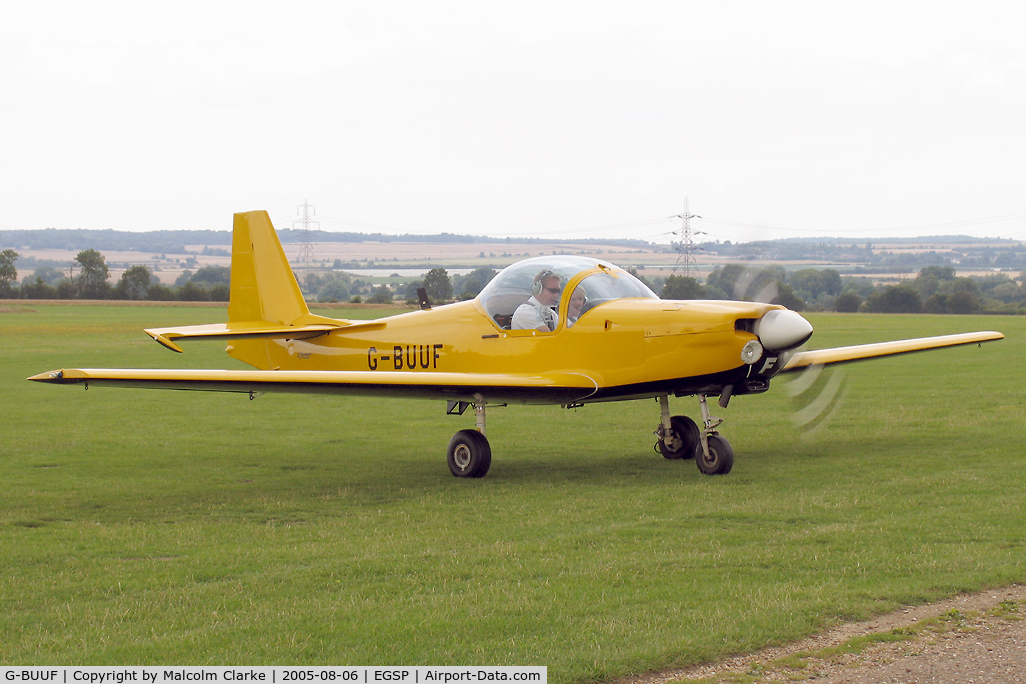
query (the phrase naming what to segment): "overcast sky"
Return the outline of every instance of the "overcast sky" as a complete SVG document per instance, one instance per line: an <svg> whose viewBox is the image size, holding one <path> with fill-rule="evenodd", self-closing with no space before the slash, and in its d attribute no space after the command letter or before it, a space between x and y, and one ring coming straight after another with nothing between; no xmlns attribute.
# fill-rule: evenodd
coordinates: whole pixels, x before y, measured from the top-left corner
<svg viewBox="0 0 1026 684"><path fill-rule="evenodd" d="M743 240L785 237L965 234L1026 239L1026 4L1011 1L707 2L411 2L6 2L0 17L0 228L230 229L232 212L266 208L279 228L290 227L305 199L316 208L322 229L422 233L452 232L500 236L631 237L666 242L688 197L700 239Z"/></svg>

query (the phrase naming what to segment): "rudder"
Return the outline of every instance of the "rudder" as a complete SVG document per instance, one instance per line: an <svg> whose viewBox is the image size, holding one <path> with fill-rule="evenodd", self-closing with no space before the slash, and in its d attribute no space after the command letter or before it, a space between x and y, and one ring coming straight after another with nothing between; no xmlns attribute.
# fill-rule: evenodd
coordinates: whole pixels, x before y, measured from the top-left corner
<svg viewBox="0 0 1026 684"><path fill-rule="evenodd" d="M310 313L267 212L262 210L234 214L232 252L228 322L261 321L290 325Z"/></svg>

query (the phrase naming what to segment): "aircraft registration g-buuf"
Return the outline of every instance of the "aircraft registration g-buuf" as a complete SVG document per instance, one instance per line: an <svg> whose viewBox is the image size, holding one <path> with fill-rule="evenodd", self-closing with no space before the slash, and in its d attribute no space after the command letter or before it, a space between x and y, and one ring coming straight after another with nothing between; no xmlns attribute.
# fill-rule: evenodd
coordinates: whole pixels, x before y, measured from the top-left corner
<svg viewBox="0 0 1026 684"><path fill-rule="evenodd" d="M1002 333L986 331L809 351L798 350L814 333L811 324L801 315L778 305L743 301L677 301L660 299L642 281L608 262L581 256L543 256L515 263L499 272L473 300L433 308L424 300L421 309L371 321L338 320L310 313L266 211L235 214L228 323L145 330L155 341L179 353L179 340L218 339L227 341L226 353L256 370L66 369L45 372L29 379L45 383L248 393L283 392L445 399L449 414L462 414L471 405L476 411L476 428L459 430L449 443L447 461L453 476L478 478L488 473L492 451L485 434L487 408L513 404L547 404L576 407L587 403L656 398L661 406L656 447L667 458L694 458L702 474L725 474L733 467L733 448L716 430L721 421L710 414L707 398L713 396L724 409L732 396L765 393L774 377L804 368L1001 339ZM669 397L698 396L702 424L669 411ZM514 316L521 307L544 323L537 328L515 329Z"/></svg>

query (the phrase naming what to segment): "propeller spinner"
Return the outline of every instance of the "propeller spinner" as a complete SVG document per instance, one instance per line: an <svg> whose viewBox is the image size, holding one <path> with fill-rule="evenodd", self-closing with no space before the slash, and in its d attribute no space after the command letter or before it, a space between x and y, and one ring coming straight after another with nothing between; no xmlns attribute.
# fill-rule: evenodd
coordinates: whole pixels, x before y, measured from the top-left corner
<svg viewBox="0 0 1026 684"><path fill-rule="evenodd" d="M813 327L806 319L796 312L785 309L776 309L767 313L756 322L753 331L764 348L771 351L784 351L794 349L807 342L813 333Z"/></svg>

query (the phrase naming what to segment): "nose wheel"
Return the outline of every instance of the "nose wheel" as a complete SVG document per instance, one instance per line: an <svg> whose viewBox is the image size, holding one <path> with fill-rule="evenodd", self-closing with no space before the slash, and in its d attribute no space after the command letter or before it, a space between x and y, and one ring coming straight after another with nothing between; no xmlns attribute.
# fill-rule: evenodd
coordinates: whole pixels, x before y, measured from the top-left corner
<svg viewBox="0 0 1026 684"><path fill-rule="evenodd" d="M704 440L698 446L695 451L695 462L701 472L707 475L721 475L729 473L733 465L734 456L732 448L726 439L717 434L706 435Z"/></svg>
<svg viewBox="0 0 1026 684"><path fill-rule="evenodd" d="M715 428L723 421L711 415L708 407L706 395L699 394L700 405L705 429L701 433L701 441L695 451L696 464L702 473L708 475L720 475L729 473L733 466L734 456L732 448L728 441L720 435Z"/></svg>
<svg viewBox="0 0 1026 684"><path fill-rule="evenodd" d="M693 457L700 472L707 475L720 475L729 473L733 466L734 456L732 445L714 429L723 421L710 414L705 394L699 394L703 423L702 429L694 421L686 416L670 416L668 395L660 395L661 422L655 433L658 438L655 449L668 459L685 459Z"/></svg>

